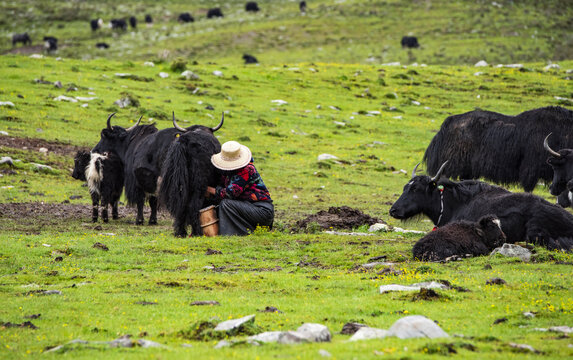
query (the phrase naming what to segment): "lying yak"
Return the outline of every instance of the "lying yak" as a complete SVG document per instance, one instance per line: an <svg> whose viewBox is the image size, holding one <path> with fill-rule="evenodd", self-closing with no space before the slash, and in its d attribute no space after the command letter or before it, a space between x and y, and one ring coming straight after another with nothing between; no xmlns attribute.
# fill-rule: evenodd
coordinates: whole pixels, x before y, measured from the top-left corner
<svg viewBox="0 0 573 360"><path fill-rule="evenodd" d="M413 247L413 257L418 260L433 261L443 260L454 255L462 256L469 254L476 256L489 254L493 249L502 245L507 238L501 229L500 220L494 215L489 214L480 218L477 222L472 222L463 220L452 222L429 233L419 240Z"/></svg>
<svg viewBox="0 0 573 360"><path fill-rule="evenodd" d="M440 179L447 161L440 168L434 177L416 175L417 165L412 173L412 178L404 187L402 195L392 206L389 214L396 219L407 219L422 214L428 216L437 228L457 220L478 221L483 215L494 214L501 222L502 230L506 234L508 243L525 241L544 246L551 250L556 249L571 250L573 246L573 215L557 205L553 205L540 197L529 193L512 193L503 188L474 180L455 182L446 178Z"/></svg>
<svg viewBox="0 0 573 360"><path fill-rule="evenodd" d="M545 139L543 144L545 149L550 155L547 162L553 170L553 179L550 188L551 195L559 195L563 193L567 193L567 201L573 201L572 190L573 192L573 149L562 149L558 151L553 150L548 144L548 140L551 134L549 134ZM559 203L563 205L562 202Z"/></svg>
<svg viewBox="0 0 573 360"><path fill-rule="evenodd" d="M199 210L205 206L205 194L208 186L215 186L221 176L211 163L211 156L221 151L221 145L213 133L223 125L224 114L220 124L214 128L196 125L186 129L179 126L173 117L174 127L183 133L170 145L161 172L160 201L168 210L174 219L174 235L178 237L185 237L187 233L187 226L192 225L192 235L201 236L202 232L199 222Z"/></svg>
<svg viewBox="0 0 573 360"><path fill-rule="evenodd" d="M78 151L74 159L74 169L72 175L75 179L87 181L90 194L92 201L92 221L97 222L98 218L99 206L102 206L101 217L106 224L109 220L108 213L108 206L111 205L112 209L112 218L115 220L119 218L118 211L118 205L123 189L124 182L123 169L123 165L119 157L113 153L98 154L85 151Z"/></svg>

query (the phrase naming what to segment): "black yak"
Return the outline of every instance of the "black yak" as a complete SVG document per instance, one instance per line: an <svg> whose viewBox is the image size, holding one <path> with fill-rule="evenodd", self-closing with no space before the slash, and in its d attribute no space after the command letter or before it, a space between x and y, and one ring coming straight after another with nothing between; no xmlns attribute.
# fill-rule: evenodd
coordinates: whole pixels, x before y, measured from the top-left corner
<svg viewBox="0 0 573 360"><path fill-rule="evenodd" d="M194 22L194 19L190 13L186 12L187 13L181 13L178 17L178 21L184 23Z"/></svg>
<svg viewBox="0 0 573 360"><path fill-rule="evenodd" d="M125 19L111 19L110 22L110 26L112 30L119 30L126 31L127 29L127 21L126 23Z"/></svg>
<svg viewBox="0 0 573 360"><path fill-rule="evenodd" d="M135 30L137 27L137 18L134 16L130 16L129 19L129 23L131 27L131 28Z"/></svg>
<svg viewBox="0 0 573 360"><path fill-rule="evenodd" d="M24 45L31 45L32 43L32 41L30 37L27 32L20 34L16 33L12 35L12 46L16 46L16 44L20 42L21 43Z"/></svg>
<svg viewBox="0 0 573 360"><path fill-rule="evenodd" d="M212 8L208 10L207 14L207 18L211 19L209 18L223 17L223 14L221 9L219 8Z"/></svg>
<svg viewBox="0 0 573 360"><path fill-rule="evenodd" d="M213 133L221 127L224 119L224 114L220 123L215 129L196 125L186 129L179 127L174 119L174 127L183 132L170 146L163 165L161 175L160 199L174 219L174 235L178 237L185 237L187 233L187 226L191 225L193 235L199 236L203 234L199 222L199 211L204 205L207 186L215 186L220 179L220 175L211 162L211 155L220 152L221 147L219 142Z"/></svg>
<svg viewBox="0 0 573 360"><path fill-rule="evenodd" d="M248 2L247 2L245 6L245 10L248 12L257 12L260 10L257 3L258 2L250 1Z"/></svg>
<svg viewBox="0 0 573 360"><path fill-rule="evenodd" d="M454 255L463 256L470 254L476 256L489 254L493 249L502 245L505 241L506 237L501 229L500 222L495 216L490 214L482 217L476 222L461 220L452 222L429 233L416 242L413 248L413 257L418 260L433 261L443 260Z"/></svg>
<svg viewBox="0 0 573 360"><path fill-rule="evenodd" d="M96 43L96 48L101 49L107 49L111 46L110 45L104 42L100 42Z"/></svg>
<svg viewBox="0 0 573 360"><path fill-rule="evenodd" d="M58 49L58 39L52 36L46 36L43 38L44 44L44 46L48 53L55 51Z"/></svg>
<svg viewBox="0 0 573 360"><path fill-rule="evenodd" d="M300 12L304 14L307 10L307 6L306 1L300 1L299 4L299 8Z"/></svg>
<svg viewBox="0 0 573 360"><path fill-rule="evenodd" d="M153 20L151 15L150 14L146 14L144 19L145 23L149 25L153 23Z"/></svg>
<svg viewBox="0 0 573 360"><path fill-rule="evenodd" d="M148 125L139 125L141 117L136 124L131 127L126 129L119 126L111 126L111 118L116 114L114 113L107 118L107 127L102 130L99 143L92 149L92 153L115 153L121 160L124 166L125 194L129 205L137 207L137 214L135 224L140 225L144 223L143 208L146 198L146 193L136 178L134 166L137 153L141 153L142 151L139 145L148 137L154 134L158 131L154 124ZM151 213L149 219L149 225L157 224L157 198L151 195L148 200L151 208Z"/></svg>
<svg viewBox="0 0 573 360"><path fill-rule="evenodd" d="M76 155L74 159L75 166L72 175L75 179L87 181L90 194L92 201L92 221L97 223L99 208L101 204L102 210L101 217L104 222L108 222L108 205L112 206L112 219L118 219L118 205L122 192L124 183L123 164L117 155L113 153L100 154L83 151L79 151Z"/></svg>
<svg viewBox="0 0 573 360"><path fill-rule="evenodd" d="M438 133L434 136L425 152L424 157L428 173L434 174L444 161L449 160L444 172L447 177L463 179L474 179L483 178L504 185L519 183L528 193L533 190L540 178L548 182L553 179L553 171L546 161L547 155L542 146L545 137L550 133L557 134L552 139L552 146L559 148L573 148L573 111L560 107L545 107L524 112L514 116L510 116L488 111L477 110L462 114L450 116L444 121Z"/></svg>
<svg viewBox="0 0 573 360"><path fill-rule="evenodd" d="M401 46L404 48L416 48L420 47L417 37L411 36L403 36L401 40Z"/></svg>
<svg viewBox="0 0 573 360"><path fill-rule="evenodd" d="M258 60L253 56L248 54L244 54L242 57L242 60L243 58L245 64L257 64L258 62Z"/></svg>
<svg viewBox="0 0 573 360"><path fill-rule="evenodd" d="M559 196L565 194L567 198L559 201L562 206L569 201L569 206L573 200L572 192L573 190L573 149L562 149L558 151L553 150L548 144L548 140L551 134L549 134L544 141L544 147L551 156L547 159L547 162L551 167L553 171L553 177L550 189L551 194Z"/></svg>
<svg viewBox="0 0 573 360"><path fill-rule="evenodd" d="M506 234L508 243L526 241L545 246L549 249L558 249L571 250L573 246L573 215L560 207L549 203L541 197L527 193L512 193L503 188L474 180L467 180L456 182L440 177L445 167L445 162L432 179L428 176L417 176L415 167L412 175L412 179L405 185L401 197L391 206L390 215L398 219L406 219L422 214L428 216L435 226L439 227L458 220L477 221L483 216L493 213L501 222L502 230Z"/></svg>
<svg viewBox="0 0 573 360"><path fill-rule="evenodd" d="M103 25L103 21L100 17L99 19L94 19L90 20L90 26L92 31L96 31L102 27Z"/></svg>

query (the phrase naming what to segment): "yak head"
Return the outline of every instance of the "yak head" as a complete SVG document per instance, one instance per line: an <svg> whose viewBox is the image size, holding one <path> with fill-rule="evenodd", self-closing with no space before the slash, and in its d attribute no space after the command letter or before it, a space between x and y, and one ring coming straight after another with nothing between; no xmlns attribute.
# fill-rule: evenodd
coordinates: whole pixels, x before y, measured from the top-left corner
<svg viewBox="0 0 573 360"><path fill-rule="evenodd" d="M102 153L111 151L119 154L123 154L125 150L126 146L126 142L129 137L129 133L138 126L140 122L142 117L140 117L136 124L128 128L127 129L119 126L111 126L111 119L116 113L112 113L107 120L107 127L102 130L100 135L100 140L96 146L92 150L93 153Z"/></svg>
<svg viewBox="0 0 573 360"><path fill-rule="evenodd" d="M72 178L79 180L86 181L86 177L85 173L88 166L90 162L91 155L89 151L78 151L74 158L74 168L72 174Z"/></svg>
<svg viewBox="0 0 573 360"><path fill-rule="evenodd" d="M551 194L557 196L567 190L572 190L569 185L573 185L573 153L573 149L563 149L556 151L550 148L548 143L548 139L551 134L549 134L544 141L544 149L549 152L550 156L547 160L547 163L553 168L554 174L552 183L550 189Z"/></svg>
<svg viewBox="0 0 573 360"><path fill-rule="evenodd" d="M224 120L224 114L223 112L221 120L220 122L216 127L212 128L201 125L193 125L187 128L182 127L177 124L175 119L174 112L173 113L173 124L176 129L183 133L194 132L203 132L207 134L211 134L211 135L222 127Z"/></svg>
<svg viewBox="0 0 573 360"><path fill-rule="evenodd" d="M494 215L490 214L482 217L478 220L478 226L476 230L479 236L483 239L490 249L494 249L495 248L503 245L506 240L506 236L501 228L501 221Z"/></svg>
<svg viewBox="0 0 573 360"><path fill-rule="evenodd" d="M416 171L419 164L413 169L411 180L403 187L403 192L399 198L392 206L390 210L390 215L395 218L404 220L420 214L424 214L430 216L430 214L435 213L436 204L440 204L440 195L437 183L447 163L447 160L440 168L434 177L416 175Z"/></svg>

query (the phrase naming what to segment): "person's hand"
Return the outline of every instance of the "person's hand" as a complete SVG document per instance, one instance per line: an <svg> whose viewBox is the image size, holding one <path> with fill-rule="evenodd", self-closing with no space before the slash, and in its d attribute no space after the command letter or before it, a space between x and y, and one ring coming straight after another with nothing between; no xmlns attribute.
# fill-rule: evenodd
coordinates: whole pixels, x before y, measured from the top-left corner
<svg viewBox="0 0 573 360"><path fill-rule="evenodd" d="M205 196L208 198L214 196L216 192L216 189L213 187L208 186L206 191Z"/></svg>

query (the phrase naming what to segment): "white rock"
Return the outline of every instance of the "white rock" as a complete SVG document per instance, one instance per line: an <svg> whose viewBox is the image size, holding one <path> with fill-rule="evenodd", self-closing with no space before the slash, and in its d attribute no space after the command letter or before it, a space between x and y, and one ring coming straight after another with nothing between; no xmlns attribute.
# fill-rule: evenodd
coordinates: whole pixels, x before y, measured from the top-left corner
<svg viewBox="0 0 573 360"><path fill-rule="evenodd" d="M474 73L474 76L479 76L483 75L483 72L478 72Z"/></svg>
<svg viewBox="0 0 573 360"><path fill-rule="evenodd" d="M499 64L495 67L499 68L503 67L510 68L523 68L523 65L521 64Z"/></svg>
<svg viewBox="0 0 573 360"><path fill-rule="evenodd" d="M4 131L0 131L0 135L4 135L7 136L10 134L8 132Z"/></svg>
<svg viewBox="0 0 573 360"><path fill-rule="evenodd" d="M573 328L572 327L564 326L555 326L549 328L549 331L557 332L561 332L567 334L569 334L573 332Z"/></svg>
<svg viewBox="0 0 573 360"><path fill-rule="evenodd" d="M214 330L217 331L231 331L239 328L245 324L250 322L254 322L255 316L256 315L250 315L242 318L229 320L227 321L222 322L217 325Z"/></svg>
<svg viewBox="0 0 573 360"><path fill-rule="evenodd" d="M524 317L529 318L534 318L535 316L536 315L530 312L524 312L523 315Z"/></svg>
<svg viewBox="0 0 573 360"><path fill-rule="evenodd" d="M329 106L330 109L339 111L342 110L338 107L336 106Z"/></svg>
<svg viewBox="0 0 573 360"><path fill-rule="evenodd" d="M273 103L280 106L283 105L288 104L288 102L283 100L277 99L275 100L271 100L271 103Z"/></svg>
<svg viewBox="0 0 573 360"><path fill-rule="evenodd" d="M216 70L215 72L214 70L212 74L215 76L218 76L219 77L223 76L223 73L220 71Z"/></svg>
<svg viewBox="0 0 573 360"><path fill-rule="evenodd" d="M331 338L331 334L328 328L322 324L310 323L306 323L297 328L296 332L304 336L312 342L330 342Z"/></svg>
<svg viewBox="0 0 573 360"><path fill-rule="evenodd" d="M320 154L317 158L318 161L331 160L336 160L339 158L335 156L330 154L324 153L325 154Z"/></svg>
<svg viewBox="0 0 573 360"><path fill-rule="evenodd" d="M490 257L498 253L504 256L509 257L519 257L522 261L527 262L530 260L532 254L529 250L518 245L505 243L502 247L498 247L491 252Z"/></svg>
<svg viewBox="0 0 573 360"><path fill-rule="evenodd" d="M387 337L389 333L388 330L374 328L366 327L361 327L357 332L353 334L349 341L353 341L373 339L378 339Z"/></svg>
<svg viewBox="0 0 573 360"><path fill-rule="evenodd" d="M81 107L86 108L90 105L87 103L85 103L81 105Z"/></svg>
<svg viewBox="0 0 573 360"><path fill-rule="evenodd" d="M7 157L1 157L0 160L0 165L4 164L8 164L10 166L14 166L13 158L5 156Z"/></svg>
<svg viewBox="0 0 573 360"><path fill-rule="evenodd" d="M53 168L47 165L40 164L34 163L30 163L33 165L34 165L37 170L42 171L53 171Z"/></svg>
<svg viewBox="0 0 573 360"><path fill-rule="evenodd" d="M48 149L44 147L40 147L38 151L42 153L47 153L48 151Z"/></svg>
<svg viewBox="0 0 573 360"><path fill-rule="evenodd" d="M79 101L78 100L72 97L68 97L63 95L61 95L53 99L55 101L64 101L71 102L75 103Z"/></svg>
<svg viewBox="0 0 573 360"><path fill-rule="evenodd" d="M247 339L249 339L260 342L267 343L276 343L283 332L281 331L273 331L269 332L266 332L251 336Z"/></svg>
<svg viewBox="0 0 573 360"><path fill-rule="evenodd" d="M368 114L373 115L381 115L381 112L379 111L367 111Z"/></svg>
<svg viewBox="0 0 573 360"><path fill-rule="evenodd" d="M396 321L389 329L389 336L395 336L402 339L417 338L436 338L449 337L449 335L442 330L435 322L421 315L414 315L402 318Z"/></svg>
<svg viewBox="0 0 573 360"><path fill-rule="evenodd" d="M220 340L215 346L215 347L213 348L218 349L226 347L231 347L229 346L233 345L233 342L226 340Z"/></svg>
<svg viewBox="0 0 573 360"><path fill-rule="evenodd" d="M427 232L414 230L409 230L398 227L394 227L393 230L394 232L407 233L424 234Z"/></svg>
<svg viewBox="0 0 573 360"><path fill-rule="evenodd" d="M144 62L143 65L144 66L150 67L154 67L156 65L153 62L147 61L148 62Z"/></svg>
<svg viewBox="0 0 573 360"><path fill-rule="evenodd" d="M338 121L333 121L334 124L341 126L346 126L346 123Z"/></svg>
<svg viewBox="0 0 573 360"><path fill-rule="evenodd" d="M390 229L388 225L381 223L378 223L371 225L368 230L369 232L384 231L389 231L389 229Z"/></svg>
<svg viewBox="0 0 573 360"><path fill-rule="evenodd" d="M449 289L447 285L433 281L429 282L425 282L408 285L392 284L379 286L380 293L383 293L393 291L417 291L423 288L428 289L442 289L444 290Z"/></svg>
<svg viewBox="0 0 573 360"><path fill-rule="evenodd" d="M76 96L75 98L79 101L87 102L90 101L97 99L97 97L82 97Z"/></svg>
<svg viewBox="0 0 573 360"><path fill-rule="evenodd" d="M417 106L421 105L421 103L417 101L413 100L412 99L412 104L416 105Z"/></svg>
<svg viewBox="0 0 573 360"><path fill-rule="evenodd" d="M168 78L169 76L169 74L165 72L160 72L159 75L159 77L164 78Z"/></svg>
<svg viewBox="0 0 573 360"><path fill-rule="evenodd" d="M199 76L194 73L193 72L189 70L186 70L182 72L180 76L185 78L188 80L198 80L199 78Z"/></svg>
<svg viewBox="0 0 573 360"><path fill-rule="evenodd" d="M9 101L0 101L0 106L11 107L15 107L14 103L13 103Z"/></svg>
<svg viewBox="0 0 573 360"><path fill-rule="evenodd" d="M137 344L143 348L162 348L166 346L153 341L143 339L139 339L138 341L137 339Z"/></svg>
<svg viewBox="0 0 573 360"><path fill-rule="evenodd" d="M545 72L546 71L552 69L560 69L560 66L557 64L553 63L551 64L550 64L544 67Z"/></svg>
<svg viewBox="0 0 573 360"><path fill-rule="evenodd" d="M381 64L381 66L399 66L402 64L399 62L393 62L389 63Z"/></svg>
<svg viewBox="0 0 573 360"><path fill-rule="evenodd" d="M488 64L485 60L481 60L479 61L473 66L478 67L483 67L488 66Z"/></svg>
<svg viewBox="0 0 573 360"><path fill-rule="evenodd" d="M395 265L395 263L389 262L370 262L372 263L368 263L361 265L364 268L373 268L379 266L388 266Z"/></svg>
<svg viewBox="0 0 573 360"><path fill-rule="evenodd" d="M332 357L332 355L327 351L323 349L319 349L318 353L323 357Z"/></svg>
<svg viewBox="0 0 573 360"><path fill-rule="evenodd" d="M288 331L286 332L282 332L279 336L277 342L277 343L282 344L291 344L304 343L309 341L304 335L293 331Z"/></svg>
<svg viewBox="0 0 573 360"><path fill-rule="evenodd" d="M40 59L44 58L44 56L40 54L33 54L29 56L30 58L35 59Z"/></svg>

